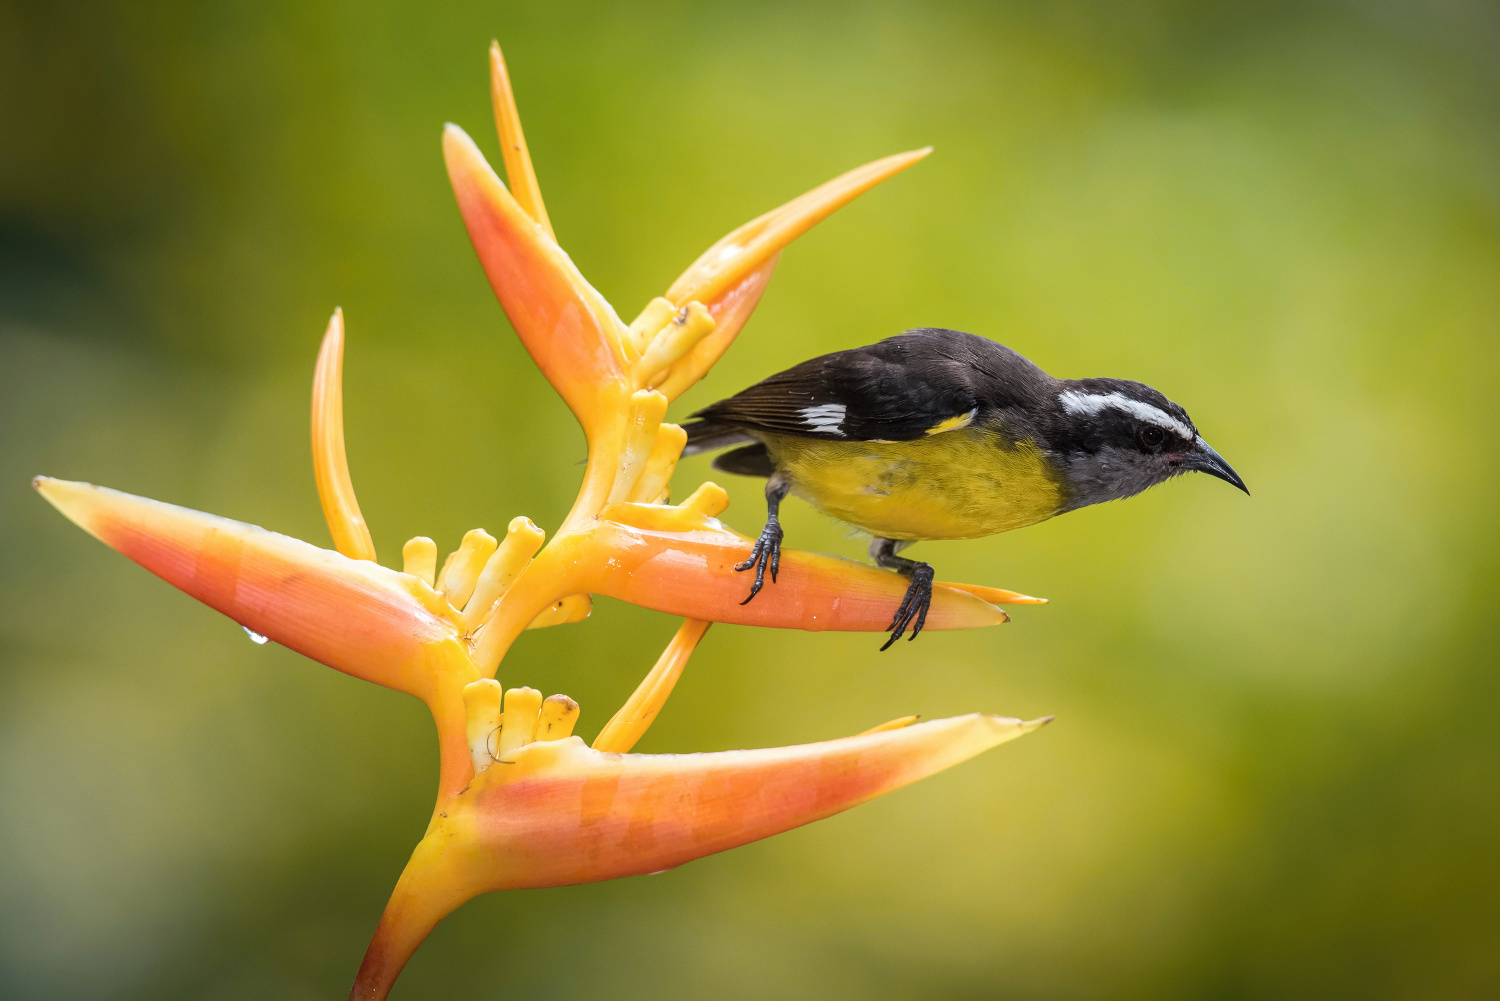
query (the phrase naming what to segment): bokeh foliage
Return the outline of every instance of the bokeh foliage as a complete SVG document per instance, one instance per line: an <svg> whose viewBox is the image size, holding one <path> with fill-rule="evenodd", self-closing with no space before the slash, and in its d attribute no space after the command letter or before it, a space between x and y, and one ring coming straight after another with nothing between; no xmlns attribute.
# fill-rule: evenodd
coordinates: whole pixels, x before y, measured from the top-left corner
<svg viewBox="0 0 1500 1001"><path fill-rule="evenodd" d="M0 7L0 950L0 993L28 999L342 997L390 885L426 823L437 759L422 706L247 639L236 627L88 539L30 493L33 473L91 480L325 542L307 455L307 399L317 339L334 304L346 308L349 453L365 511L388 563L413 533L453 546L464 530L524 514L555 527L575 490L583 441L508 329L465 240L437 149L440 122L460 122L494 155L483 50L493 35L505 45L543 188L562 244L627 317L726 230L851 165L930 142L938 153L797 242L738 346L675 415L803 358L924 324L961 327L1005 341L1056 374L1133 376L1179 400L1256 491L1250 500L1203 476L995 540L922 546L942 575L1050 596L997 630L929 635L879 656L876 637L714 629L642 751L762 746L839 736L906 712L1059 714L1047 731L850 814L657 877L478 899L442 925L398 986L396 997L841 998L1474 998L1500 995L1500 762L1495 503L1500 353L1500 14L1479 0L1349 3L766 4L10 3ZM591 736L649 666L675 622L603 600L588 623L526 635L501 678L575 696ZM793 544L855 555L862 544L797 502L786 516ZM758 483L719 475L735 499L727 520L748 532L762 519ZM683 463L679 491L709 474L702 459Z"/></svg>

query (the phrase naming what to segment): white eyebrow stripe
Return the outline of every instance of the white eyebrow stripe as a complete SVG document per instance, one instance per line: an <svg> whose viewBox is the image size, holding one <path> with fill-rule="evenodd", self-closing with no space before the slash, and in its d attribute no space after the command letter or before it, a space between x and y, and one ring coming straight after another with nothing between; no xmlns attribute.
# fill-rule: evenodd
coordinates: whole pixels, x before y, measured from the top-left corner
<svg viewBox="0 0 1500 1001"><path fill-rule="evenodd" d="M1065 409L1071 413L1096 414L1107 406L1133 415L1139 419L1171 431L1188 442L1194 441L1196 435L1188 426L1155 406L1129 398L1118 392L1106 394L1086 394L1070 390L1059 394L1059 400Z"/></svg>
<svg viewBox="0 0 1500 1001"><path fill-rule="evenodd" d="M846 407L841 404L827 404L803 408L800 412L805 424L816 431L839 433L846 413Z"/></svg>

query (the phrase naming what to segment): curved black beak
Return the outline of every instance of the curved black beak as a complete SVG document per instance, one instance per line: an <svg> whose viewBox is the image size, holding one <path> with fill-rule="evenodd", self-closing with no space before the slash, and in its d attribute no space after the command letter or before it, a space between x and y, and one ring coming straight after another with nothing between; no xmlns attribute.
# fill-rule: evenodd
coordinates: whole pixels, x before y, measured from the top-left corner
<svg viewBox="0 0 1500 1001"><path fill-rule="evenodd" d="M1248 495L1250 492L1241 478L1223 458L1199 436L1196 440L1196 451L1187 455L1185 464L1187 468L1204 472L1221 479L1240 489Z"/></svg>

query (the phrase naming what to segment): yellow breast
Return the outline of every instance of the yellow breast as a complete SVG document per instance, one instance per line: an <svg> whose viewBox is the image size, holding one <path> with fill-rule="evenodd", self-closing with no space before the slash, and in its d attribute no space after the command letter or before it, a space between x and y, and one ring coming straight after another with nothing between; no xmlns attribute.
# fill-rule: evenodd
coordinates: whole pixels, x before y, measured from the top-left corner
<svg viewBox="0 0 1500 1001"><path fill-rule="evenodd" d="M905 540L976 538L1023 527L1049 518L1059 510L1065 497L1044 456L1030 441L1011 445L1002 435L983 429L963 429L905 442L836 442L789 436L767 437L767 446L777 467L790 477L793 492L826 513L880 537Z"/></svg>

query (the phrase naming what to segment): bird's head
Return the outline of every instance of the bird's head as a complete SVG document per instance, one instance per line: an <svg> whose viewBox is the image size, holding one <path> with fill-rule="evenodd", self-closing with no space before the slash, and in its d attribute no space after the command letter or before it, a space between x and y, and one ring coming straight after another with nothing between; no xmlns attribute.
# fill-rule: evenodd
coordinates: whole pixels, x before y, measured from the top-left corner
<svg viewBox="0 0 1500 1001"><path fill-rule="evenodd" d="M1050 450L1069 492L1064 511L1131 496L1184 472L1200 471L1222 479L1249 494L1247 487L1230 465L1204 441L1184 409L1147 385L1127 380L1101 378L1059 381Z"/></svg>

